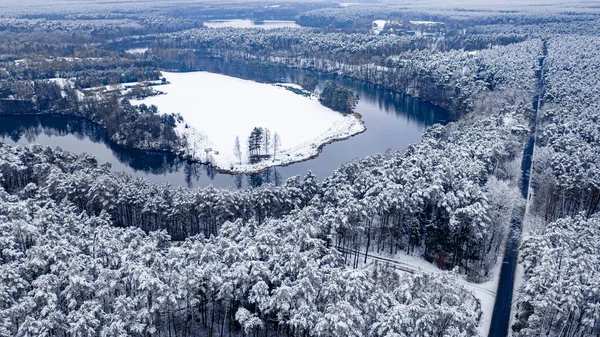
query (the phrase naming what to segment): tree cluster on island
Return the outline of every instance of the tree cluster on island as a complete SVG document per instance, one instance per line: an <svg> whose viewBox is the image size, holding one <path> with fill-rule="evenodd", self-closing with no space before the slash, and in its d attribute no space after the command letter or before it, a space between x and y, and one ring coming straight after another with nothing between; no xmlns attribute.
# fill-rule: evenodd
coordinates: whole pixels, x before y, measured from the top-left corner
<svg viewBox="0 0 600 337"><path fill-rule="evenodd" d="M248 139L248 158L250 163L253 164L263 160L272 158L273 162L276 159L277 153L281 146L281 140L279 135L276 131L272 137L270 129L259 127L255 127L252 131ZM239 139L236 137L234 148L234 154L238 158L241 165L241 153Z"/></svg>
<svg viewBox="0 0 600 337"><path fill-rule="evenodd" d="M352 113L358 101L358 95L351 90L342 86L336 84L335 82L330 80L326 82L320 95L319 100L323 105L332 109L333 110L348 114L348 113Z"/></svg>

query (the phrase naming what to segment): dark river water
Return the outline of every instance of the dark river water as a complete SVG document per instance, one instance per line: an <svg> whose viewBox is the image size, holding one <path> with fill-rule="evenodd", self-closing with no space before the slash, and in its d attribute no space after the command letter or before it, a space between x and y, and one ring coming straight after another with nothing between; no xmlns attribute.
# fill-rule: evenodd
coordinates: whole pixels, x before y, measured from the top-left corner
<svg viewBox="0 0 600 337"><path fill-rule="evenodd" d="M367 128L365 132L346 140L326 145L320 155L314 159L284 167L275 167L264 173L251 175L232 175L216 173L207 166L200 164L191 164L180 160L173 155L126 149L115 145L109 142L103 129L97 125L86 120L61 116L10 116L0 117L0 141L19 145L36 143L76 153L87 153L93 155L101 162L111 163L113 171L122 171L145 178L153 182L192 187L209 186L241 188L269 183L277 184L294 175L304 175L310 170L321 180L341 165L371 154L384 152L389 149L401 150L413 143L419 142L426 127L436 123L445 123L453 119L445 110L432 105L364 82L338 78L337 81L352 89L359 94L360 99L356 111L361 114Z"/></svg>

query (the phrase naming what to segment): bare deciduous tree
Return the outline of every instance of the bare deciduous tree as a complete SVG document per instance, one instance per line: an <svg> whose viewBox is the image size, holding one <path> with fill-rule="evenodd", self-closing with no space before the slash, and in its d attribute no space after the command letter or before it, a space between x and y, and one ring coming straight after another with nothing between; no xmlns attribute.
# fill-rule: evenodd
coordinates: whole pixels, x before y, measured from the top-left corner
<svg viewBox="0 0 600 337"><path fill-rule="evenodd" d="M275 161L276 155L278 149L281 145L281 140L279 134L276 132L275 131L273 138L273 161Z"/></svg>
<svg viewBox="0 0 600 337"><path fill-rule="evenodd" d="M240 166L242 163L242 156L241 147L240 143L239 136L236 136L235 142L234 145L234 153L235 157L238 159Z"/></svg>
<svg viewBox="0 0 600 337"><path fill-rule="evenodd" d="M269 153L271 141L271 132L266 128L264 128L263 137L263 145L265 154L268 155Z"/></svg>

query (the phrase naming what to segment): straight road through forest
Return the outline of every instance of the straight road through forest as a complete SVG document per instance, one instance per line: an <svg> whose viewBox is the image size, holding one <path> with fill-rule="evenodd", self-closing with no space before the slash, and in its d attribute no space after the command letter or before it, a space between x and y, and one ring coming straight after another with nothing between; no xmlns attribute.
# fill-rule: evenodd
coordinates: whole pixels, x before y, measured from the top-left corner
<svg viewBox="0 0 600 337"><path fill-rule="evenodd" d="M511 229L507 241L499 278L497 294L495 303L488 337L503 337L508 336L514 287L515 273L518 262L518 252L522 229L522 224L525 214L525 206L516 209L512 216ZM540 108L543 102L544 88L544 61L547 54L546 42L544 40L543 45L543 55L539 60L539 69L537 73L538 81L538 89L532 103L532 113L529 120L530 132L527 145L524 150L521 167L522 178L521 192L526 204L529 196L530 177L534 152L537 115Z"/></svg>

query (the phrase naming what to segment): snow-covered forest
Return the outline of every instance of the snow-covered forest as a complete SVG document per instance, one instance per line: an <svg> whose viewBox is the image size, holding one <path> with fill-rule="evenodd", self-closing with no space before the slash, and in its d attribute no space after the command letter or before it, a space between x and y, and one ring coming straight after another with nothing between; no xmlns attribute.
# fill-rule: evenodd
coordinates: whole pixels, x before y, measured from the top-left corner
<svg viewBox="0 0 600 337"><path fill-rule="evenodd" d="M168 72L208 71L264 83L295 82L275 89L319 97L331 106L337 78L350 79L417 98L448 110L454 120L427 128L420 141L403 150L378 153L346 163L322 178L308 171L281 182L248 189L190 188L160 185L115 170L91 155L78 155L40 145L14 146L0 142L0 336L488 336L590 336L600 333L600 103L600 10L587 2L518 1L508 9L504 3L387 1L341 4L317 1L275 2L180 0L167 4L143 0L136 11L127 9L127 2L57 1L54 9L37 0L20 7L0 5L0 116L29 115L75 116L97 124L115 145L142 151L161 151L188 160L190 142L177 131L190 123L205 126L194 102L187 115L135 102L163 100L161 85L169 85ZM258 27L264 20L292 20L298 28L208 28L202 22L217 19L249 20ZM501 280L512 252L519 264L507 282ZM358 102L350 89L340 89L345 103L353 108ZM252 143L240 145L232 133L229 150L252 149ZM508 310L481 296L508 298ZM498 322L501 310L511 321ZM261 125L248 125L244 130L260 130ZM223 88L221 97L237 97Z"/></svg>
<svg viewBox="0 0 600 337"><path fill-rule="evenodd" d="M150 231L148 235L136 227L120 228L106 211L87 213L71 201L53 201L49 196L51 187L29 183L16 195L1 191L2 247L2 289L1 332L6 335L20 333L26 335L93 335L98 332L106 336L139 335L193 335L203 331L213 335L250 334L260 331L272 334L309 334L329 336L344 336L404 334L446 334L452 332L468 335L474 334L479 313L477 301L463 289L449 286L448 276L416 275L399 275L392 267L376 266L369 270L355 269L344 263L344 255L328 242L330 235L315 206L298 207L286 217L259 221L261 216L257 214L219 225L219 235L194 236L185 241L172 241L165 231ZM64 154L45 152L71 169L79 166L81 174L97 175L103 170L90 167L90 158L75 159ZM297 191L296 204L301 205L311 186L310 178L289 189ZM166 215L143 209L140 217L159 219ZM126 200L120 200L117 208L128 209ZM202 203L208 212L219 212L207 203ZM2 148L3 159L14 150ZM159 206L159 199L142 207ZM173 206L183 208L184 204L173 200ZM214 192L213 197L228 197L222 193ZM59 170L56 166L46 163L51 171ZM181 215L170 214L171 222ZM198 192L198 199L209 192Z"/></svg>
<svg viewBox="0 0 600 337"><path fill-rule="evenodd" d="M517 326L523 336L546 334L554 336L567 336L590 335L598 331L600 294L597 287L599 283L598 260L600 248L597 237L600 224L598 217L600 198L600 131L599 126L600 112L597 100L599 89L598 67L600 60L598 36L572 35L552 36L548 41L545 104L537 124L540 128L539 145L535 151L533 177L532 183L534 188L528 232L523 247L523 265L524 281L519 306Z"/></svg>

